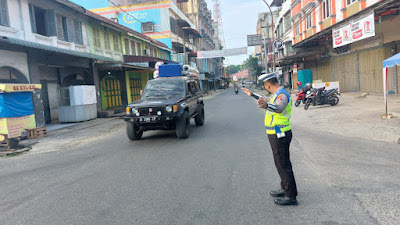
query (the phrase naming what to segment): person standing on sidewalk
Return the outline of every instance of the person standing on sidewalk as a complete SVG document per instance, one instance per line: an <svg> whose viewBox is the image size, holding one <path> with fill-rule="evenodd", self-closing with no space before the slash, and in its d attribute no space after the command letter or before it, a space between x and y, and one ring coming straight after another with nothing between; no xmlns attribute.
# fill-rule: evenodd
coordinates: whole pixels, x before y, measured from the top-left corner
<svg viewBox="0 0 400 225"><path fill-rule="evenodd" d="M289 149L292 137L291 126L291 114L292 110L290 96L288 92L279 83L276 76L273 72L272 74L265 74L260 76L259 80L263 81L264 86L267 91L273 94L272 98L268 101L263 97L243 87L242 91L248 95L257 99L258 108L262 108L267 110L265 118L265 124L266 130L273 154L276 167L281 179L281 189L279 190L270 192L271 196L275 197L274 202L279 205L297 205L298 203L296 198L298 193L290 159L290 154Z"/></svg>

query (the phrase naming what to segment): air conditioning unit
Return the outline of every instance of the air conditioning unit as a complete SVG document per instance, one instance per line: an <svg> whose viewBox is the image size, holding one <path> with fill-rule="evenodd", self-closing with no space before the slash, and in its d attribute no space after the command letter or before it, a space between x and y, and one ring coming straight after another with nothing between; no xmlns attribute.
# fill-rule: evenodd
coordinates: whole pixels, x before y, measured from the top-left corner
<svg viewBox="0 0 400 225"><path fill-rule="evenodd" d="M154 32L154 26L152 22L144 22L146 23L142 23L142 33L150 33Z"/></svg>

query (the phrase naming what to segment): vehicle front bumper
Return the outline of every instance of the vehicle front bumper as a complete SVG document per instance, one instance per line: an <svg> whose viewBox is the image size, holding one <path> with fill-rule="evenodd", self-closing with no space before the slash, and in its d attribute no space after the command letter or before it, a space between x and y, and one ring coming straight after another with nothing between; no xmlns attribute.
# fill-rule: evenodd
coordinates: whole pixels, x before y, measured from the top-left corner
<svg viewBox="0 0 400 225"><path fill-rule="evenodd" d="M166 116L138 116L140 117L132 116L128 116L124 117L124 120L127 122L134 123L140 125L144 124L144 125L148 124L152 124L163 123L177 120L181 116L177 115L170 115Z"/></svg>

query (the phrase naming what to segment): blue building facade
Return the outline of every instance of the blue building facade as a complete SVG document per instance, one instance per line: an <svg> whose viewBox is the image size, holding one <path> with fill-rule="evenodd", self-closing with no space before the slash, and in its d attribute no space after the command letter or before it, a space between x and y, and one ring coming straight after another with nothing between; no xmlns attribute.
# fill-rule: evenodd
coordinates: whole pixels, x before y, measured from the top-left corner
<svg viewBox="0 0 400 225"><path fill-rule="evenodd" d="M70 0L73 2L80 5L89 10L110 19L117 19L118 23L131 29L144 34L163 43L172 50L171 28L170 21L170 14L171 2L170 0L156 1L127 5L116 7L107 0ZM118 5L118 0L113 1Z"/></svg>

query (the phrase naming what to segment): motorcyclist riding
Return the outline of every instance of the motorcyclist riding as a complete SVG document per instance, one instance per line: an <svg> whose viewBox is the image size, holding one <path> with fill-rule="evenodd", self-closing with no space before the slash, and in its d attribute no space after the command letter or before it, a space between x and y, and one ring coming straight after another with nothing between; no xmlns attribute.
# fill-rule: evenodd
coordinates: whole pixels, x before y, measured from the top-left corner
<svg viewBox="0 0 400 225"><path fill-rule="evenodd" d="M234 89L235 93L238 94L239 88L237 84L235 82Z"/></svg>

